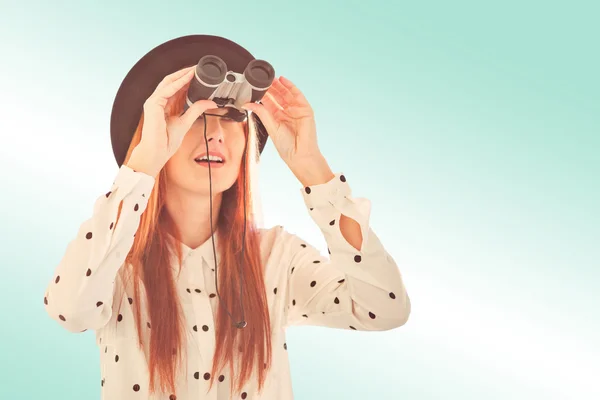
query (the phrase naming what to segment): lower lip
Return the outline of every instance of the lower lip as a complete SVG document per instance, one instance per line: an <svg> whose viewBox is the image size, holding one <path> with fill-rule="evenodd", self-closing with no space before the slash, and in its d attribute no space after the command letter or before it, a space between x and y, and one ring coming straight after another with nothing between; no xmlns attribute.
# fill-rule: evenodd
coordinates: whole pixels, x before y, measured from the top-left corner
<svg viewBox="0 0 600 400"><path fill-rule="evenodd" d="M224 165L224 163L220 163L212 162L214 163L210 163L210 169L222 168ZM198 165L207 168L209 168L209 163L205 162L194 162Z"/></svg>

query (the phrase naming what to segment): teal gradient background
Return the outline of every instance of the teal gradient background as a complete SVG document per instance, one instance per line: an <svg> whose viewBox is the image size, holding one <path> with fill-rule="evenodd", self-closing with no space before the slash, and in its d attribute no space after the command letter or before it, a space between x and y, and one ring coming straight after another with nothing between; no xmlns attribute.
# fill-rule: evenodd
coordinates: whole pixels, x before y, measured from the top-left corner
<svg viewBox="0 0 600 400"><path fill-rule="evenodd" d="M0 5L1 62L0 153L0 217L2 277L0 281L0 399L100 399L99 357L92 332L78 335L64 331L44 313L42 298L54 269L79 226L91 214L94 198L107 189L116 173L109 137L110 108L119 84L132 65L151 48L174 37L197 33L214 34L234 39L298 85L316 110L320 147L334 170L345 173L356 197L367 197L374 203L371 224L401 268L414 308L406 326L389 332L348 332L313 327L293 328L287 333L296 399L477 400L600 399L600 160L600 58L597 2L467 2L317 1L275 2L36 1ZM261 164L261 194L266 225L280 224L326 251L326 244L304 207L297 182L269 142Z"/></svg>

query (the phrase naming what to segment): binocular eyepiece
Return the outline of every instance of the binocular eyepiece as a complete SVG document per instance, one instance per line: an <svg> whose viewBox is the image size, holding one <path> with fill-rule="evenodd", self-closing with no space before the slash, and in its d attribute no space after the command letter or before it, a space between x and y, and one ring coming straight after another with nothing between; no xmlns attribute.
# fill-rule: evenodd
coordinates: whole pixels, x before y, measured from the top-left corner
<svg viewBox="0 0 600 400"><path fill-rule="evenodd" d="M272 84L275 76L274 68L267 61L255 59L249 62L242 74L229 70L225 62L219 57L215 55L205 55L199 61L195 69L195 73L187 92L185 110L198 100L212 100L220 107L232 107L227 116L237 119L236 115L242 121L245 116L245 112L241 107L246 103L259 101Z"/></svg>

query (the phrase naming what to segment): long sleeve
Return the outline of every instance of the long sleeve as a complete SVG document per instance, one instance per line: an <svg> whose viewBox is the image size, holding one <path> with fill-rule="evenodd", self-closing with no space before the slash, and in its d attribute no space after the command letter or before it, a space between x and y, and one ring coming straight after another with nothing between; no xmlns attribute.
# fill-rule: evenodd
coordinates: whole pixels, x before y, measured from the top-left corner
<svg viewBox="0 0 600 400"><path fill-rule="evenodd" d="M78 332L88 329L99 329L109 321L112 315L112 301L116 276L133 244L134 236L138 228L141 214L145 211L148 199L155 182L153 177L133 170L124 164L119 170L112 186L109 191L99 196L95 202L92 217L82 223L75 238L70 242L46 289L44 302L47 313L69 331ZM121 202L123 203L121 213L117 222L118 209Z"/></svg>
<svg viewBox="0 0 600 400"><path fill-rule="evenodd" d="M332 180L324 184L303 188L302 194L310 215L322 232L327 243L330 256L325 258L316 248L291 233L286 249L291 255L288 274L287 307L287 325L313 325L344 329L365 330L389 330L403 325L408 319L411 309L411 304L399 269L369 225L371 202L367 199L352 198L350 187L343 174L336 174ZM341 214L360 223L363 241L360 250L355 249L343 236L339 226Z"/></svg>

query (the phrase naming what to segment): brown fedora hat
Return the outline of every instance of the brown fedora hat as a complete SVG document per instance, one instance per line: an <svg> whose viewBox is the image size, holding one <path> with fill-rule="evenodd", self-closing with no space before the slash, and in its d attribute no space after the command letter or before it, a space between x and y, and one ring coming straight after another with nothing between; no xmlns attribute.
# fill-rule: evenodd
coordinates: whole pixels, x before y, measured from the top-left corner
<svg viewBox="0 0 600 400"><path fill-rule="evenodd" d="M144 103L165 76L186 67L196 65L204 55L216 55L224 61L231 72L243 73L249 62L255 59L246 49L234 42L222 37L210 35L189 35L170 40L156 47L143 56L130 70L120 85L113 104L110 123L111 138L113 153L119 167L123 164L134 133L142 113ZM268 140L268 133L257 115L253 115L257 122L259 150L261 154Z"/></svg>

